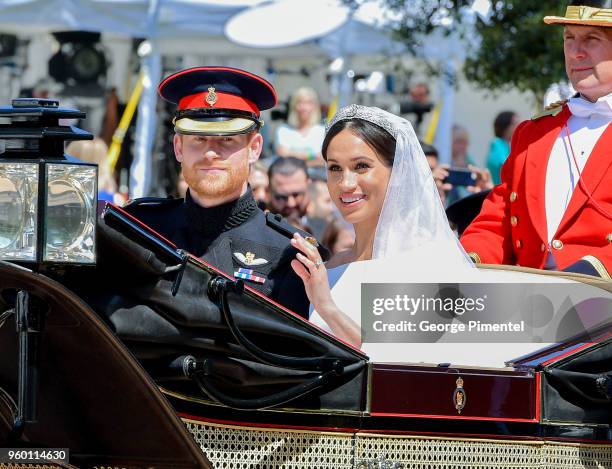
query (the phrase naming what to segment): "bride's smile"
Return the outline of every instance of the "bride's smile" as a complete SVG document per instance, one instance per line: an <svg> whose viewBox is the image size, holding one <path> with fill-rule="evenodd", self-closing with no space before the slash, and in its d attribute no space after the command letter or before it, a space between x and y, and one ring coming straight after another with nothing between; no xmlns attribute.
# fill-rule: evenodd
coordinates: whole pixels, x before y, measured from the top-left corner
<svg viewBox="0 0 612 469"><path fill-rule="evenodd" d="M341 200L342 204L348 205L352 205L353 206L360 202L365 200L366 196L363 194L342 194L340 197L340 202Z"/></svg>

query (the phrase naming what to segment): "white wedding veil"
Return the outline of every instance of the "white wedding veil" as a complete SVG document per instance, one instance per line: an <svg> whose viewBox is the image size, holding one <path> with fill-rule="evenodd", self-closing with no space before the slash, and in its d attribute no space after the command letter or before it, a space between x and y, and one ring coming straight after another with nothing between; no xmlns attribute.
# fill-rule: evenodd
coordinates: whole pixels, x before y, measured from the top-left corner
<svg viewBox="0 0 612 469"><path fill-rule="evenodd" d="M461 264L473 266L473 264L450 227L434 180L429 165L410 122L405 119L378 108L355 105L350 105L339 110L326 127L327 133L338 121L360 119L377 125L391 134L396 141L395 156L384 202L376 229L372 257L376 259L392 257L427 246L433 246L445 263Z"/></svg>

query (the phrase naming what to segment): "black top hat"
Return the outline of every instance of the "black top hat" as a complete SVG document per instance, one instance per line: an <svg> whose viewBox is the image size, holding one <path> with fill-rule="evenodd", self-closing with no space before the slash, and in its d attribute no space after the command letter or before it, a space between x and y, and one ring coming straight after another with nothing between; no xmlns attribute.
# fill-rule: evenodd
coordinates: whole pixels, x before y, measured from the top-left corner
<svg viewBox="0 0 612 469"><path fill-rule="evenodd" d="M175 130L182 134L217 135L217 136L243 134L256 130L264 124L259 115L261 111L275 106L277 102L276 92L270 83L257 75L236 68L211 66L213 67L197 67L181 71L169 76L159 84L158 93L164 99L179 106L174 120Z"/></svg>
<svg viewBox="0 0 612 469"><path fill-rule="evenodd" d="M592 26L607 27L612 27L612 0L572 0L567 7L566 12L564 17L552 16L548 16L544 17L544 22L548 24L568 24Z"/></svg>

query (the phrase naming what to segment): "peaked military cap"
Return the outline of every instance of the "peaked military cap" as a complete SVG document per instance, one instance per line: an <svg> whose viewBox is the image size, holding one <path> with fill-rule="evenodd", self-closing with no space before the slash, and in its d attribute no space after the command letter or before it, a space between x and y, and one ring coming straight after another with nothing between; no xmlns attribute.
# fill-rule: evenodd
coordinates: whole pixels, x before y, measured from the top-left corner
<svg viewBox="0 0 612 469"><path fill-rule="evenodd" d="M273 86L266 80L254 74L236 68L211 66L186 69L169 76L162 81L158 88L159 95L165 100L178 105L174 120L175 132L183 134L222 136L244 134L258 129L264 124L260 117L260 112L275 106L277 102L277 96Z"/></svg>
<svg viewBox="0 0 612 469"><path fill-rule="evenodd" d="M612 27L612 0L571 0L567 6L565 16L561 17L555 16L548 16L544 17L544 22L548 24L568 24L603 27Z"/></svg>

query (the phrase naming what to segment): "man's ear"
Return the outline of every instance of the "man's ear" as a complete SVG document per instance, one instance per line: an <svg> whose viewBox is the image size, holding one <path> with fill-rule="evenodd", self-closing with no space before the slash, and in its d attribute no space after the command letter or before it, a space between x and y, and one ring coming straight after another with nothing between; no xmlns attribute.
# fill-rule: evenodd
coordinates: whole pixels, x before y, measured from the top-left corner
<svg viewBox="0 0 612 469"><path fill-rule="evenodd" d="M260 133L255 133L251 138L248 145L248 160L249 164L255 163L259 158L261 154L263 147L263 138Z"/></svg>
<svg viewBox="0 0 612 469"><path fill-rule="evenodd" d="M179 134L175 134L173 138L173 144L175 156L176 160L180 163L182 163L183 159L183 155L182 150L183 143L182 136Z"/></svg>

